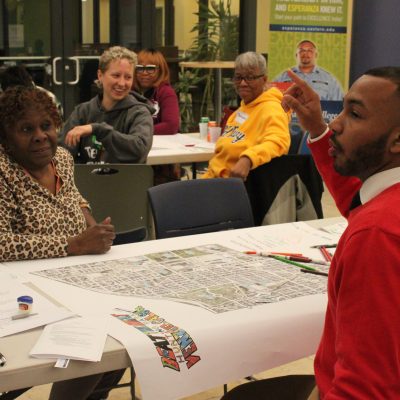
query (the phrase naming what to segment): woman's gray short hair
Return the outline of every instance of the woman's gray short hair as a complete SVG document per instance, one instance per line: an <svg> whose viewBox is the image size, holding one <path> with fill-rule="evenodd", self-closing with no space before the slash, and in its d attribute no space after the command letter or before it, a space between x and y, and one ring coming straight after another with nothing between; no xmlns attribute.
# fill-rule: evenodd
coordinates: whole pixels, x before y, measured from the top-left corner
<svg viewBox="0 0 400 400"><path fill-rule="evenodd" d="M99 65L98 69L103 73L106 72L111 62L117 60L125 59L135 68L137 64L137 54L134 52L124 47L120 46L113 46L104 51L100 57L99 61ZM102 84L97 80L95 82L99 88Z"/></svg>
<svg viewBox="0 0 400 400"><path fill-rule="evenodd" d="M238 55L235 61L235 68L246 69L251 69L258 68L261 74L267 75L267 68L266 61L265 57L261 54L253 51L249 51Z"/></svg>

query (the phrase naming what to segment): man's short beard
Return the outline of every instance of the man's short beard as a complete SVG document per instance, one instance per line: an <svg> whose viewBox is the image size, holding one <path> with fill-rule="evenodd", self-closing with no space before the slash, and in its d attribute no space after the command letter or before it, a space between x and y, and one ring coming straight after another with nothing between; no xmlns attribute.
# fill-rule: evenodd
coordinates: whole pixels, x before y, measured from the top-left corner
<svg viewBox="0 0 400 400"><path fill-rule="evenodd" d="M365 175L367 171L376 170L382 165L385 153L387 142L390 132L389 132L373 142L365 144L352 153L352 157L348 159L341 165L337 165L336 159L334 163L334 168L340 175L347 176L355 176L360 177Z"/></svg>

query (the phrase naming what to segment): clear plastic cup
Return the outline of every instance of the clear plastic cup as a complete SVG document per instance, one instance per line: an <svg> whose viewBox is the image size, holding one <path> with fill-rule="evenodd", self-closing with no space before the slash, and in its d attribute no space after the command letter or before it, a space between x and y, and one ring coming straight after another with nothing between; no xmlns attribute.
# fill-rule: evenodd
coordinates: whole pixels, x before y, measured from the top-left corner
<svg viewBox="0 0 400 400"><path fill-rule="evenodd" d="M208 130L208 122L200 122L199 125L200 139L205 140L207 140Z"/></svg>

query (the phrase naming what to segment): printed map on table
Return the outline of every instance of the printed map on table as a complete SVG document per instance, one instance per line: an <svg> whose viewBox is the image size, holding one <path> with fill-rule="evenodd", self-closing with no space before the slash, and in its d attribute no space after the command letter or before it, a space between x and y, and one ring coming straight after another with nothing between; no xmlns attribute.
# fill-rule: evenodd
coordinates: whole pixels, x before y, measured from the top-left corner
<svg viewBox="0 0 400 400"><path fill-rule="evenodd" d="M255 306L262 303L272 303L303 296L326 292L326 277L302 273L299 268L271 258L246 254L218 245L205 245L185 249L155 253L132 257L38 271L34 274L85 289L107 294L177 301L199 306L215 313L220 313Z"/></svg>

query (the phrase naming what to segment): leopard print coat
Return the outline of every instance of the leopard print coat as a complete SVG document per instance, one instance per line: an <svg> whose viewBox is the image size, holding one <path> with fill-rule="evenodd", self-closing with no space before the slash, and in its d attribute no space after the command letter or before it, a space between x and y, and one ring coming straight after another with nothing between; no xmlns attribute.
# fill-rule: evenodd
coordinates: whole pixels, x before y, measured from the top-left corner
<svg viewBox="0 0 400 400"><path fill-rule="evenodd" d="M55 196L25 173L21 166L8 156L0 145L0 261L5 261L33 259L67 256L67 238L78 234L86 229L86 222L80 206L84 201L74 183L73 167L73 158L65 149L58 147L54 159L55 167L62 180L62 186Z"/></svg>

